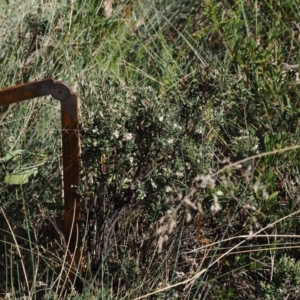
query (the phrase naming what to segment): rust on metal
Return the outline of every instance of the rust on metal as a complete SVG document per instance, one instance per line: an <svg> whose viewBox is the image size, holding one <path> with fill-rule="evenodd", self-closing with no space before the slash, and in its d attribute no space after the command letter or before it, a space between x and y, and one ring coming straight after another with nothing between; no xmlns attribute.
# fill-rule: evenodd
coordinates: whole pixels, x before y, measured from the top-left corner
<svg viewBox="0 0 300 300"><path fill-rule="evenodd" d="M0 106L7 105L14 103L20 102L38 97L50 95L61 102L61 118L62 140L63 174L64 208L65 207L64 217L67 248L67 262L69 263L68 274L71 283L75 286L78 291L82 291L82 282L76 274L81 272L81 268L82 244L80 230L81 215L80 208L80 197L76 190L79 183L79 170L80 166L79 157L80 153L79 136L78 105L78 99L76 94L72 92L70 88L64 83L50 78L18 85L0 90Z"/></svg>

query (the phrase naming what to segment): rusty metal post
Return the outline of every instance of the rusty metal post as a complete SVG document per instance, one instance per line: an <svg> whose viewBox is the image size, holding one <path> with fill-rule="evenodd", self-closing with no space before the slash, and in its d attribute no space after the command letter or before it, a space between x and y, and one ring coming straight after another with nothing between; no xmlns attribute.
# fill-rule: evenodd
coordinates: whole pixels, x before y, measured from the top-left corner
<svg viewBox="0 0 300 300"><path fill-rule="evenodd" d="M0 106L7 105L14 103L20 102L38 97L50 95L61 102L61 117L63 164L63 180L64 202L65 211L64 213L65 231L67 247L67 262L69 263L68 274L70 280L77 290L81 291L83 287L82 282L75 273L81 273L81 267L82 245L80 229L81 216L80 209L80 197L76 190L79 183L79 171L80 165L79 158L80 154L79 135L78 106L78 101L77 96L65 83L49 78L41 80L19 85L0 90Z"/></svg>

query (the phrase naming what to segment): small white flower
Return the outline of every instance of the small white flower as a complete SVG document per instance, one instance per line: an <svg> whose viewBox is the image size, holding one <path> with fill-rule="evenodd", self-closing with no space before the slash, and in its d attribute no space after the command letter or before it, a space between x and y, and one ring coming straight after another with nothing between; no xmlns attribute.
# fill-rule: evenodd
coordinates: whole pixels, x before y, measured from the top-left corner
<svg viewBox="0 0 300 300"><path fill-rule="evenodd" d="M179 272L175 271L176 274L178 278L183 278L181 277L185 276L185 273L181 272Z"/></svg>
<svg viewBox="0 0 300 300"><path fill-rule="evenodd" d="M164 118L164 116L159 116L159 121L162 122L163 122Z"/></svg>
<svg viewBox="0 0 300 300"><path fill-rule="evenodd" d="M257 148L258 150L258 144L257 144L253 146L252 150L257 153L258 153Z"/></svg>
<svg viewBox="0 0 300 300"><path fill-rule="evenodd" d="M170 186L166 186L165 190L167 193L172 192L172 188Z"/></svg>
<svg viewBox="0 0 300 300"><path fill-rule="evenodd" d="M128 141L133 139L133 134L131 133L125 133L124 138L124 139Z"/></svg>
<svg viewBox="0 0 300 300"><path fill-rule="evenodd" d="M117 130L113 132L113 137L114 135L116 139L117 138L119 137L119 132Z"/></svg>
<svg viewBox="0 0 300 300"><path fill-rule="evenodd" d="M219 203L217 202L213 202L215 203L211 205L211 209L210 207L212 213L216 213L221 210L221 207Z"/></svg>
<svg viewBox="0 0 300 300"><path fill-rule="evenodd" d="M217 196L223 196L225 194L221 191L219 189L216 193Z"/></svg>
<svg viewBox="0 0 300 300"><path fill-rule="evenodd" d="M198 128L195 132L198 134L202 134L203 132L203 128Z"/></svg>
<svg viewBox="0 0 300 300"><path fill-rule="evenodd" d="M151 183L152 187L156 189L157 187L156 183L151 179Z"/></svg>
<svg viewBox="0 0 300 300"><path fill-rule="evenodd" d="M173 126L175 129L181 129L181 126L176 123L174 123Z"/></svg>

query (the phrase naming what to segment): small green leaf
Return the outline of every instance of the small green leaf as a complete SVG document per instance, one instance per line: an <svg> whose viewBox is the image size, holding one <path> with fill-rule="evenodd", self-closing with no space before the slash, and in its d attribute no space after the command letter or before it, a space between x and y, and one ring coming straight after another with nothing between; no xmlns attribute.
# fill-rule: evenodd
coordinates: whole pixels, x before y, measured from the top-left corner
<svg viewBox="0 0 300 300"><path fill-rule="evenodd" d="M26 170L21 173L11 174L7 174L4 179L4 183L16 185L21 185L27 183L28 183L29 178L31 175L35 175L38 173L38 169L36 168L32 168L27 170Z"/></svg>
<svg viewBox="0 0 300 300"><path fill-rule="evenodd" d="M132 181L130 178L125 178L123 182L122 183L122 188L129 188Z"/></svg>
<svg viewBox="0 0 300 300"><path fill-rule="evenodd" d="M0 162L4 162L9 160L13 158L15 156L23 153L25 151L21 149L17 149L15 150L14 150L7 152L5 156L0 159Z"/></svg>
<svg viewBox="0 0 300 300"><path fill-rule="evenodd" d="M275 199L278 195L278 191L275 192L268 197L268 201Z"/></svg>

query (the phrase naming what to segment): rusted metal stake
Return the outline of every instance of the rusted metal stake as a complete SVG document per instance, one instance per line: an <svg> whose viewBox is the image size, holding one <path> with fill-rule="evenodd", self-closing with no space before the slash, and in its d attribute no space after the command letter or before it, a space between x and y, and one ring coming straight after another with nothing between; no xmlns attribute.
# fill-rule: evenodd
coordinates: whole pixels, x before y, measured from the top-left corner
<svg viewBox="0 0 300 300"><path fill-rule="evenodd" d="M50 95L61 102L61 116L63 163L63 185L65 205L64 219L67 248L67 260L70 267L68 273L69 278L72 283L79 292L82 290L83 285L81 280L76 276L76 272L81 273L81 267L80 263L82 254L82 244L80 230L81 215L80 210L80 195L75 191L79 183L79 169L80 165L79 158L80 153L79 138L78 105L77 95L64 83L50 78L18 85L0 90L0 106L7 105L14 103L20 102L38 97Z"/></svg>

